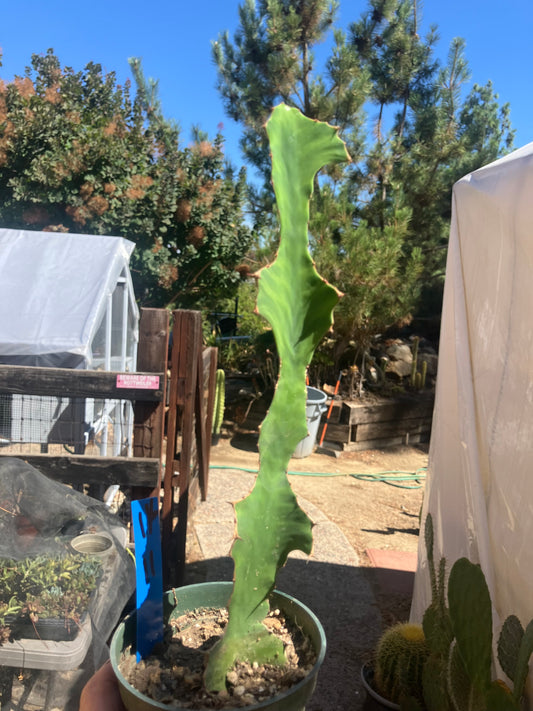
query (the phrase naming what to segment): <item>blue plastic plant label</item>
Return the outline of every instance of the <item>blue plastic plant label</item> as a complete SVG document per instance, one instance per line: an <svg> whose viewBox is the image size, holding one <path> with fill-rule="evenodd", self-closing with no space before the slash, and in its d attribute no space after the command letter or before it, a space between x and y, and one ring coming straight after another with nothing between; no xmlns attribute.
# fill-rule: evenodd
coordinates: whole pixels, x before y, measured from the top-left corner
<svg viewBox="0 0 533 711"><path fill-rule="evenodd" d="M136 571L137 645L136 655L138 661L150 655L154 645L163 640L163 594L160 528L158 508L158 499L154 497L131 502L131 507L135 547Z"/></svg>

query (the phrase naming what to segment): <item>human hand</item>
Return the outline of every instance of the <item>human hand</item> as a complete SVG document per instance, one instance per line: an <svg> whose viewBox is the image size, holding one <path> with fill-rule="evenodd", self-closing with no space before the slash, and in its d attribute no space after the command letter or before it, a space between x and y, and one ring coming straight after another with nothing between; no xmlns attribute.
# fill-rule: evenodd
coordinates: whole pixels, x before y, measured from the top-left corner
<svg viewBox="0 0 533 711"><path fill-rule="evenodd" d="M118 683L110 662L108 661L91 677L83 689L80 700L79 711L126 711L120 696Z"/></svg>

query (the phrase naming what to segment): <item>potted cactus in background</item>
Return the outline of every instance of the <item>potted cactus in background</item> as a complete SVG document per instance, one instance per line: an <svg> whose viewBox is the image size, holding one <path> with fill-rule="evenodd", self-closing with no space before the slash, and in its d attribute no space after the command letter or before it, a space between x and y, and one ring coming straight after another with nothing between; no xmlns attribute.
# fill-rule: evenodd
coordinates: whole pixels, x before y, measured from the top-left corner
<svg viewBox="0 0 533 711"><path fill-rule="evenodd" d="M392 702L398 709L401 699L412 698L422 702L423 698L422 687L422 679L425 665L429 655L429 648L421 625L409 623L399 623L386 630L380 639L376 650L373 683L381 698Z"/></svg>
<svg viewBox="0 0 533 711"><path fill-rule="evenodd" d="M492 606L489 591L481 567L465 558L458 559L452 566L446 586L446 560L442 557L436 570L433 552L433 518L428 514L425 524L425 541L433 599L424 614L423 623L417 634L403 635L402 644L396 644L394 653L390 640L398 635L394 627L386 631L377 647L373 670L363 666L362 677L368 692L376 698L376 692L383 697L385 707L411 711L520 711L530 657L533 651L533 621L524 629L516 616L511 615L504 622L497 642L497 654L500 665L512 684L512 689L502 680L492 680Z"/></svg>
<svg viewBox="0 0 533 711"><path fill-rule="evenodd" d="M269 321L274 333L281 364L279 379L270 409L261 429L259 443L260 467L254 488L246 498L236 504L236 537L233 545L234 583L220 593L223 604L229 600L229 618L224 634L210 652L204 678L204 693L221 701L231 690L230 676L236 662L245 661L254 666L265 665L284 669L286 658L284 646L265 624L273 594L276 605L306 631L314 648L314 660L310 674L287 691L259 704L260 708L302 709L312 692L325 647L324 635L313 614L292 598L274 593L277 572L285 563L290 552L298 549L310 555L312 545L312 522L300 508L286 476L289 460L297 445L306 435L306 369L319 342L332 324L332 311L338 299L338 292L318 275L309 253L308 242L309 203L316 174L324 165L349 160L344 144L333 127L304 117L299 111L280 104L274 111L267 125L272 157L272 173L281 226L280 246L275 262L259 273L258 311ZM166 708L161 705L150 706L126 683L122 683L123 700L134 708ZM127 640L127 633L119 628L112 650L112 661L117 671L118 655ZM200 593L197 589L193 595L197 601ZM229 706L238 705L230 699Z"/></svg>

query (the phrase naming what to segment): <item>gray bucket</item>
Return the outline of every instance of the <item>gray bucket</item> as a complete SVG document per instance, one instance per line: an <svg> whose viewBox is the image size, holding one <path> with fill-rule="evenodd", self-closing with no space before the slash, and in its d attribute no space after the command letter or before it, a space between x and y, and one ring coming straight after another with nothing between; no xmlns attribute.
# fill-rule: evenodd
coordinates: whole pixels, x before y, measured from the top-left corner
<svg viewBox="0 0 533 711"><path fill-rule="evenodd" d="M306 416L307 420L308 435L299 442L292 456L295 458L303 458L309 456L313 451L316 441L322 413L327 409L326 403L327 397L326 393L313 387L307 386Z"/></svg>

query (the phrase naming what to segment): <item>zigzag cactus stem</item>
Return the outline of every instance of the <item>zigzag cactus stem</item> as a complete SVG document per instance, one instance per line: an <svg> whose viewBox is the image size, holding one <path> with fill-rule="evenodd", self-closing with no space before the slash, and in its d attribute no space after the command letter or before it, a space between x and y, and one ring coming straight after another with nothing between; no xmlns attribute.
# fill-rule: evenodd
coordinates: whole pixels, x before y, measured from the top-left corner
<svg viewBox="0 0 533 711"><path fill-rule="evenodd" d="M317 274L308 249L309 202L316 173L323 165L349 160L346 149L333 127L304 117L299 111L280 104L273 112L267 126L272 158L272 176L279 211L281 230L279 251L275 262L260 273L257 309L272 325L281 364L279 379L272 404L261 429L259 444L260 460L259 474L252 492L235 506L237 529L232 555L235 564L234 585L229 607L229 620L224 636L211 651L205 678L206 689L219 692L225 688L226 675L237 660L262 663L284 664L285 658L281 642L268 632L263 622L269 610L269 596L274 588L277 573L291 551L297 549L309 554L312 547L312 523L298 505L286 475L289 461L298 443L307 433L305 412L306 394L305 372L315 348L332 323L332 311L339 294Z"/></svg>

